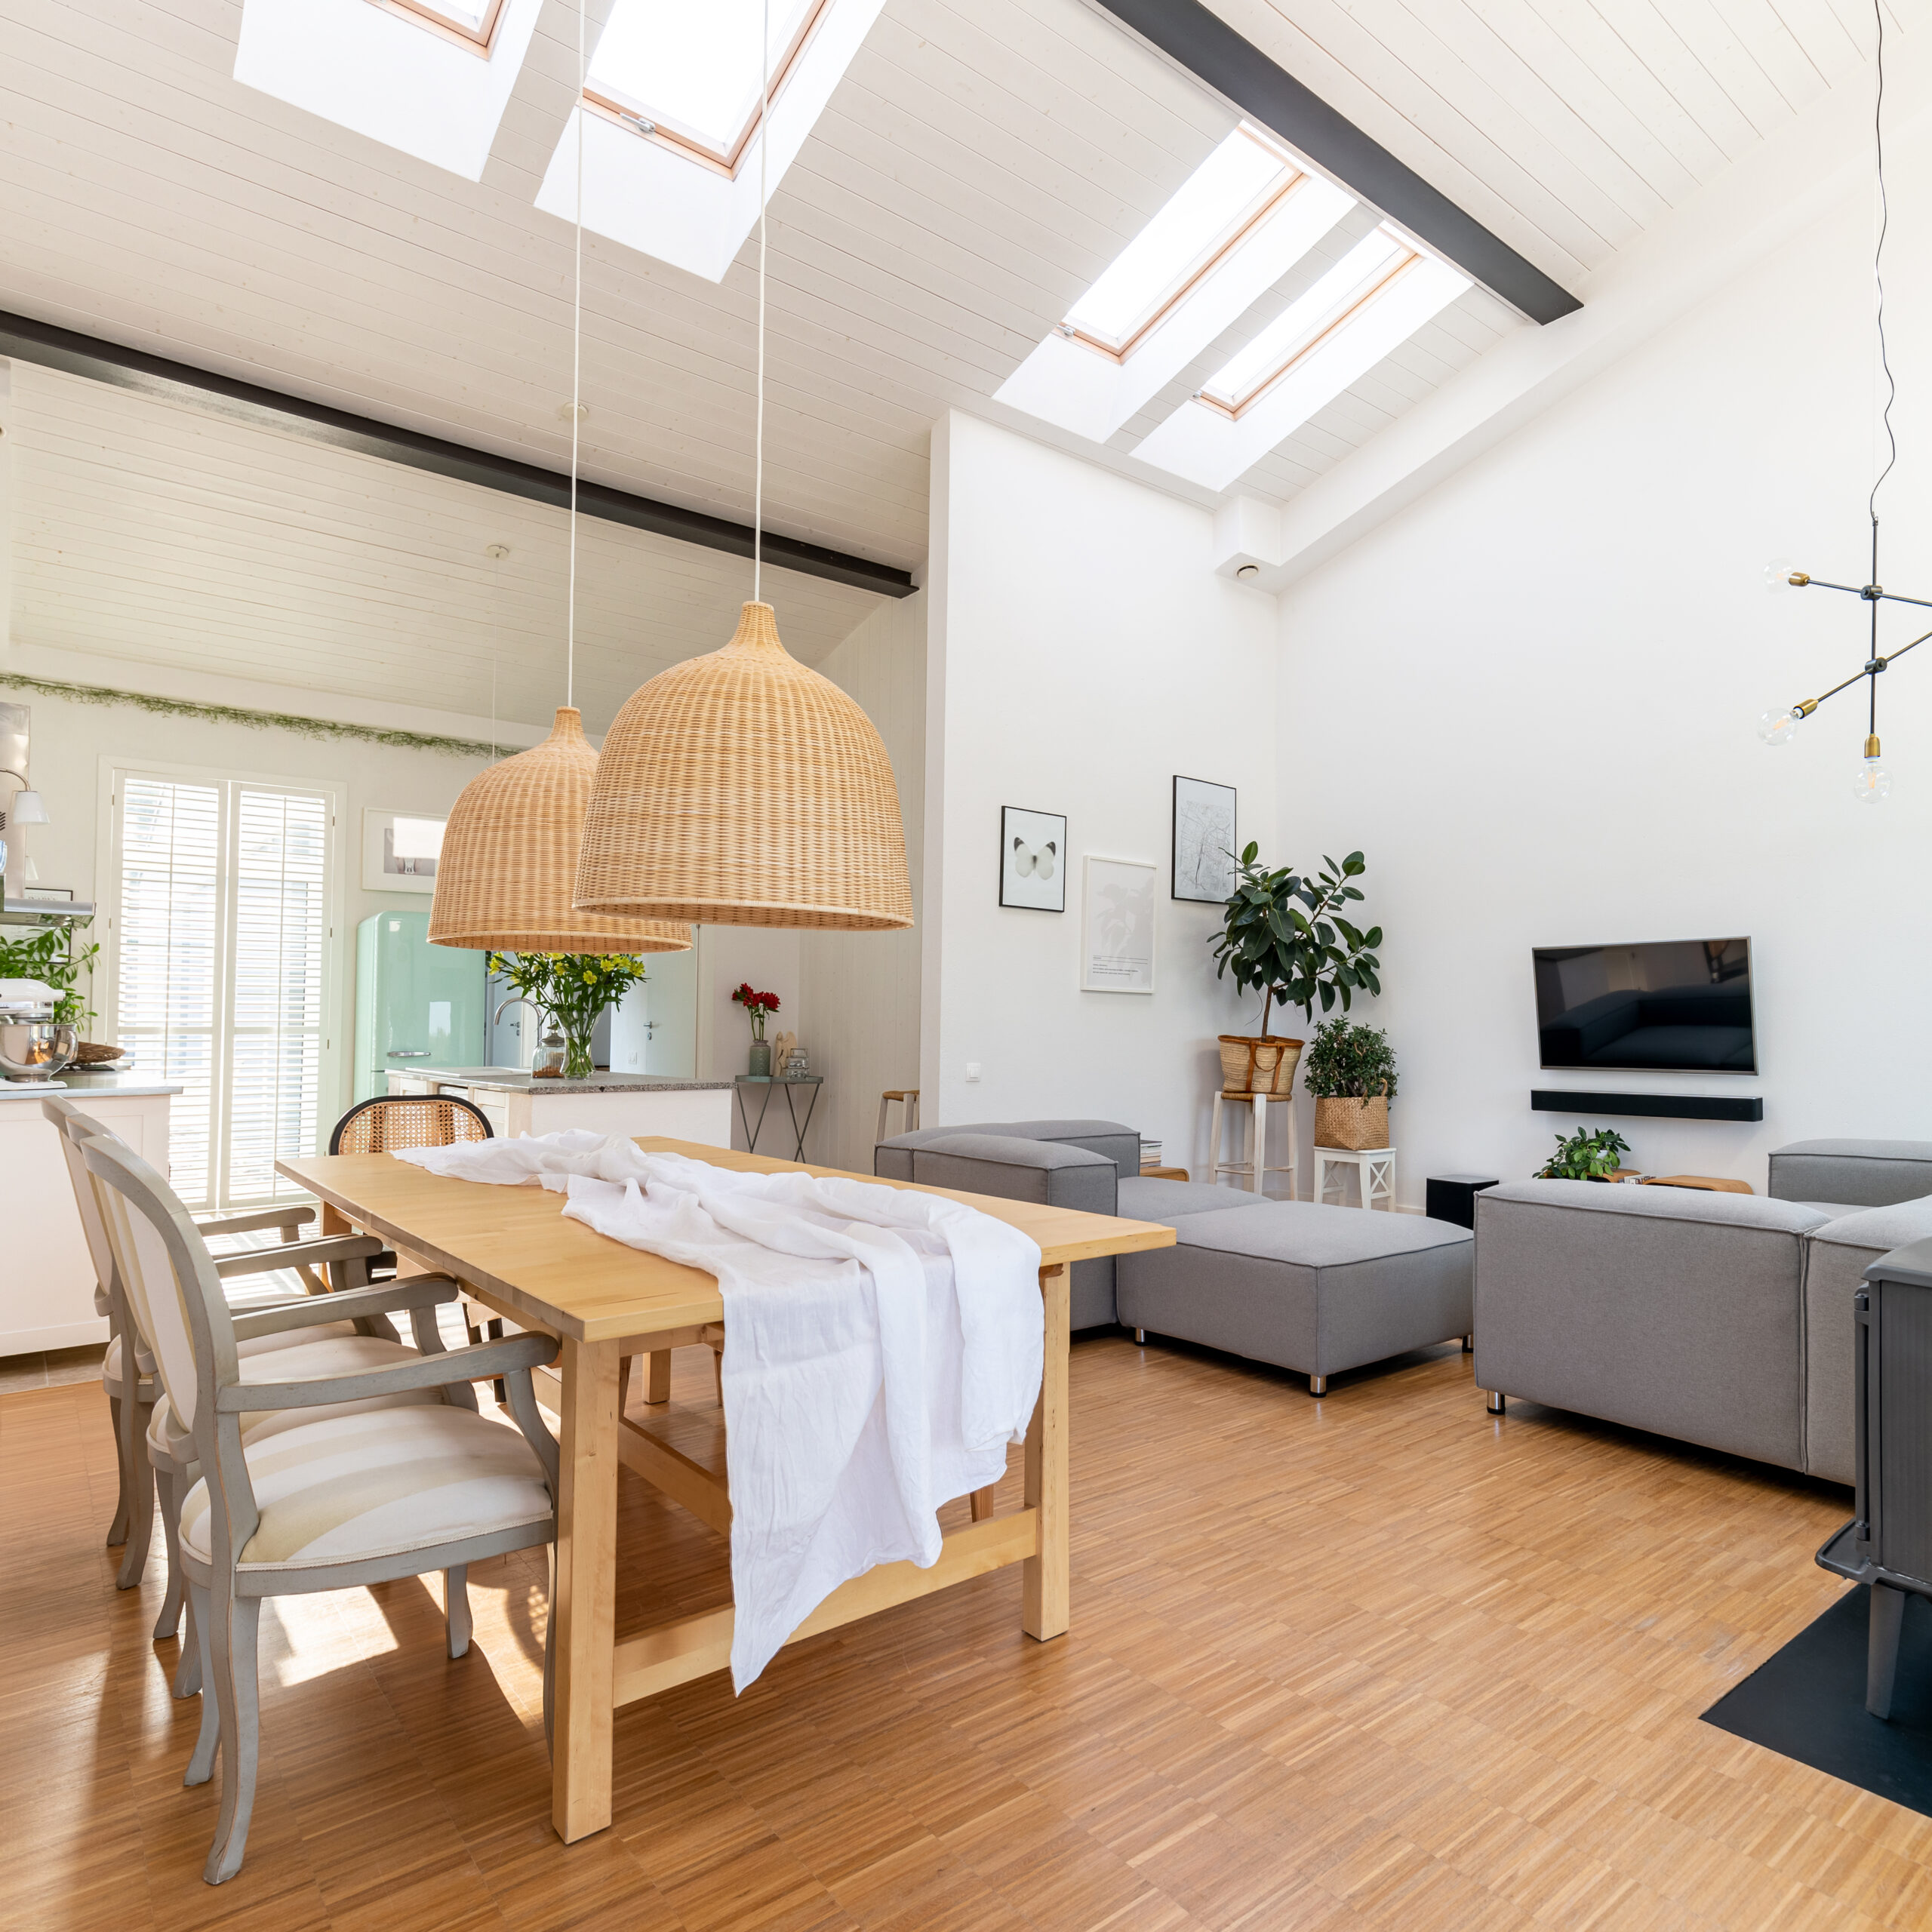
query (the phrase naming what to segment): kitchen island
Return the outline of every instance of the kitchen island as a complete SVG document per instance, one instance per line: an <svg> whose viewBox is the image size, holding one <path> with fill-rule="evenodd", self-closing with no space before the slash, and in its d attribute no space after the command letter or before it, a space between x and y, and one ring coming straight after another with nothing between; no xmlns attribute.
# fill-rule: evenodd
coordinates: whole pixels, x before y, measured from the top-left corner
<svg viewBox="0 0 1932 1932"><path fill-rule="evenodd" d="M505 1066L389 1072L389 1091L392 1094L447 1094L467 1100L483 1112L499 1138L582 1128L610 1134L659 1136L728 1149L731 1141L732 1082L601 1071L581 1080L543 1077Z"/></svg>
<svg viewBox="0 0 1932 1932"><path fill-rule="evenodd" d="M168 1171L170 1103L183 1087L134 1073L88 1073L71 1069L54 1081L0 1080L0 1223L8 1230L6 1263L0 1267L0 1357L105 1342L109 1322L94 1307L95 1269L82 1231L57 1130L43 1113L39 1101L51 1095L71 1101L97 1117L163 1174Z"/></svg>

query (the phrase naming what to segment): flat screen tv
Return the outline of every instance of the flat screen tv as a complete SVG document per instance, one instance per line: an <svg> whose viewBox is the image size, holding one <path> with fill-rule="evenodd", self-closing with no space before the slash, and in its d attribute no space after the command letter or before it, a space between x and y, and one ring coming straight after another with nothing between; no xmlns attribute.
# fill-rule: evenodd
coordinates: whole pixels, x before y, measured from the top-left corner
<svg viewBox="0 0 1932 1932"><path fill-rule="evenodd" d="M1621 945L1536 948L1534 966L1541 1065L1545 1069L1755 1074L1756 1068L1749 938L1735 937Z"/></svg>

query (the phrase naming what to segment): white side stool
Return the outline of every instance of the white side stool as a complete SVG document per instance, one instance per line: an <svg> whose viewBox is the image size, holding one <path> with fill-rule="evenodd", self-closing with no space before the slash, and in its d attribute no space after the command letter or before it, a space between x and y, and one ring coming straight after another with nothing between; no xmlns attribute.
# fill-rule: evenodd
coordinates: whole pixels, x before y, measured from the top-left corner
<svg viewBox="0 0 1932 1932"><path fill-rule="evenodd" d="M900 1133L909 1133L918 1129L919 1123L919 1089L906 1090L888 1090L881 1094L875 1142L883 1142L885 1139L889 1105L896 1102L901 1107Z"/></svg>
<svg viewBox="0 0 1932 1932"><path fill-rule="evenodd" d="M1217 1184L1224 1174L1244 1177L1250 1188L1257 1194L1265 1193L1264 1176L1271 1173L1287 1175L1287 1199L1298 1199L1298 1140L1292 1095L1217 1091L1214 1097L1211 1133L1210 1171L1211 1184ZM1245 1159L1225 1161L1220 1158L1224 1104L1232 1108L1251 1103L1251 1120ZM1287 1156L1284 1165L1268 1165L1265 1161L1268 1103L1287 1105Z"/></svg>
<svg viewBox="0 0 1932 1932"><path fill-rule="evenodd" d="M1392 1146L1377 1149L1359 1150L1315 1146L1314 1150L1314 1199L1326 1204L1347 1205L1346 1200L1327 1204L1331 1168L1354 1167L1358 1177L1359 1205L1366 1211L1380 1205L1391 1211L1394 1210L1395 1150ZM1339 1192L1346 1194L1346 1181L1338 1174L1334 1180Z"/></svg>

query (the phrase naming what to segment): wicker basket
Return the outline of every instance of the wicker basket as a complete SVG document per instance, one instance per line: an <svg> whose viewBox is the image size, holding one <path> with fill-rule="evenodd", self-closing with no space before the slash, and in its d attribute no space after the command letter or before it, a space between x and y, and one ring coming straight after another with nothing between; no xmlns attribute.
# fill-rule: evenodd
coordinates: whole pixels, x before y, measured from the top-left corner
<svg viewBox="0 0 1932 1932"><path fill-rule="evenodd" d="M1294 1073L1304 1043L1302 1040L1269 1036L1218 1036L1223 1072L1223 1091L1232 1094L1259 1093L1285 1096L1291 1091Z"/></svg>
<svg viewBox="0 0 1932 1932"><path fill-rule="evenodd" d="M1358 1151L1383 1149L1389 1146L1387 1098L1378 1096L1367 1099L1350 1097L1316 1098L1313 1139L1316 1146Z"/></svg>

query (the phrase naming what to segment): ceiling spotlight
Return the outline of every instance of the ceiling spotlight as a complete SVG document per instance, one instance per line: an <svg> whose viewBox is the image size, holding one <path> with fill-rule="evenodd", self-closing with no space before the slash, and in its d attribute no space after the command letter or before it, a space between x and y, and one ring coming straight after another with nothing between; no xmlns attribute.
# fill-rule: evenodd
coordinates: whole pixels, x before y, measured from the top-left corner
<svg viewBox="0 0 1932 1932"><path fill-rule="evenodd" d="M1260 566L1256 563L1251 561L1238 565L1235 574L1237 579L1244 580L1256 577L1260 573Z"/></svg>
<svg viewBox="0 0 1932 1932"><path fill-rule="evenodd" d="M555 412L557 420L568 423L573 418L573 405L567 401L558 405ZM580 402L574 406L575 417L580 422L587 420L590 414L589 405Z"/></svg>

